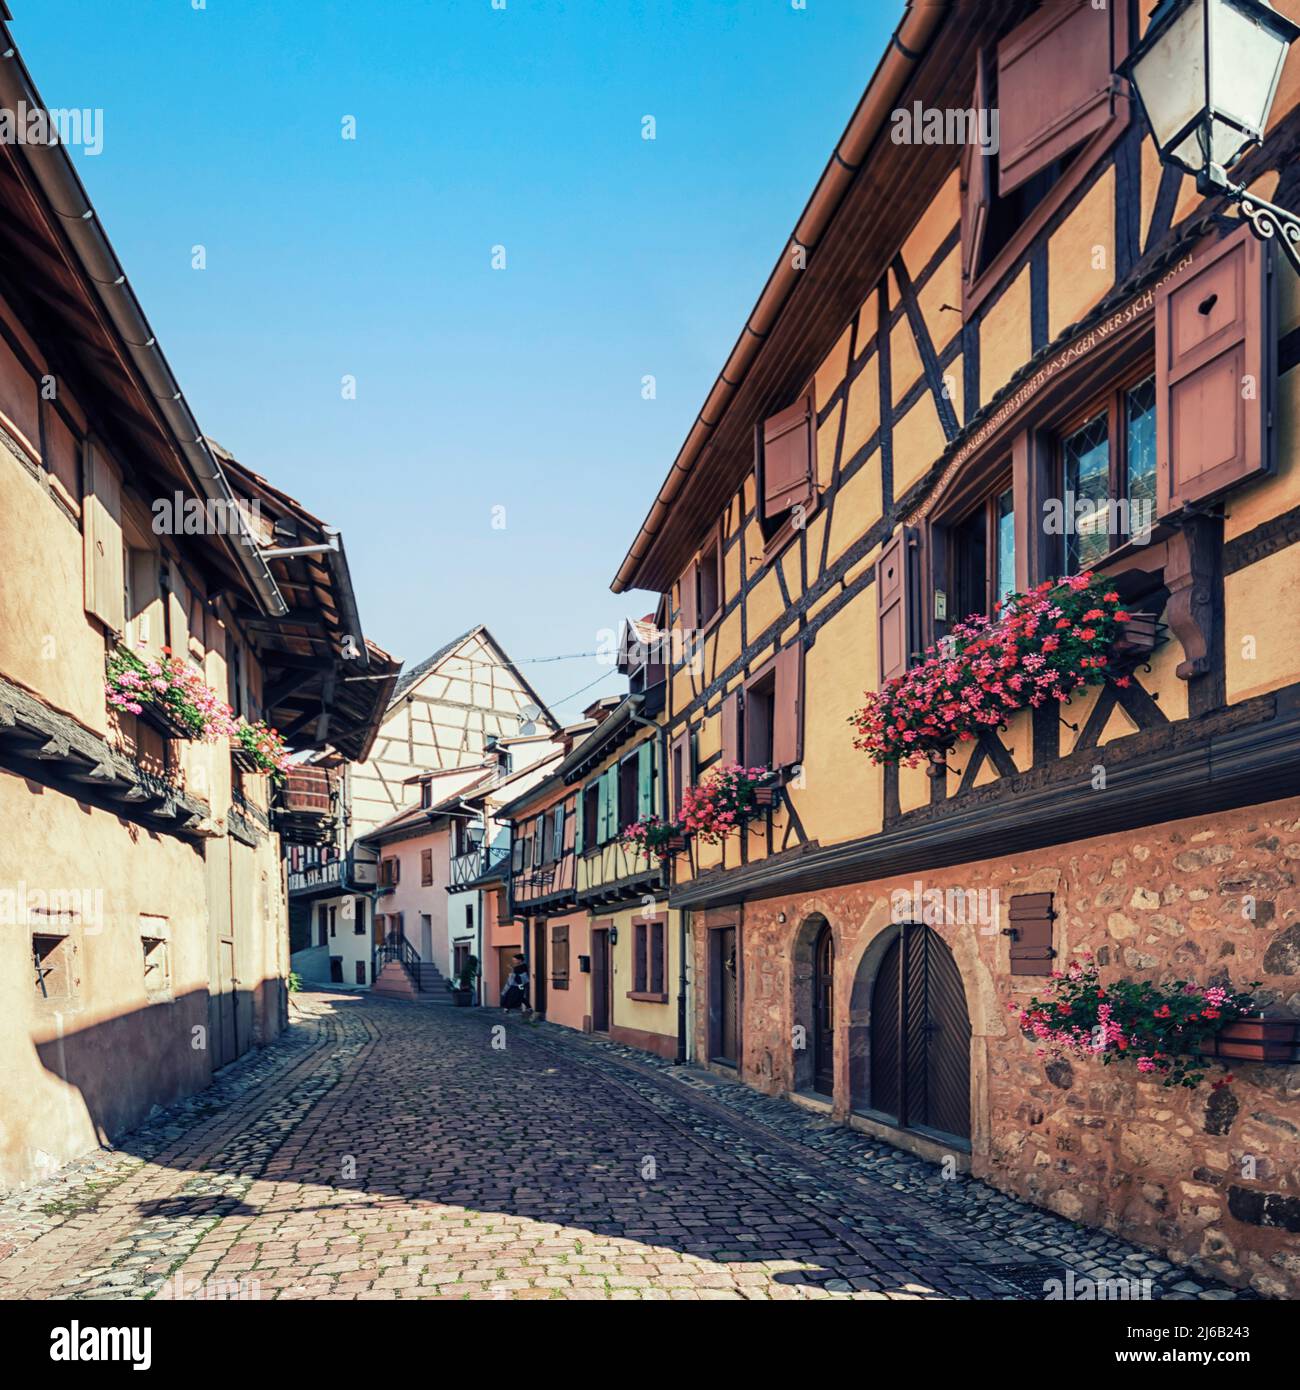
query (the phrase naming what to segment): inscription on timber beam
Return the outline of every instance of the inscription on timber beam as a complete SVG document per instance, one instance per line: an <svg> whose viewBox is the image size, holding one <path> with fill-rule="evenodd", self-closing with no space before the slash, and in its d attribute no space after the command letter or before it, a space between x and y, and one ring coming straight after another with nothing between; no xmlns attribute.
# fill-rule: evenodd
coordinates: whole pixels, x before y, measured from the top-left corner
<svg viewBox="0 0 1300 1390"><path fill-rule="evenodd" d="M1192 264L1192 256L1182 258L1166 273L1113 313L1070 342L1032 374L964 441L952 457L927 497L907 518L907 524L913 525L926 517L959 469L980 450L1049 383L1071 366L1105 344L1115 334L1153 309L1156 292Z"/></svg>

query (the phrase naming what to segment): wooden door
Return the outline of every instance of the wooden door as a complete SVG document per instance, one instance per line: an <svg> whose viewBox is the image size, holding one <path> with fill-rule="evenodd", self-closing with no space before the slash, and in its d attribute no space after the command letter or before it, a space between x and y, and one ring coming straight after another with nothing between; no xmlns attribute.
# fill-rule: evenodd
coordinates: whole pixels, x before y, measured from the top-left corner
<svg viewBox="0 0 1300 1390"><path fill-rule="evenodd" d="M591 966L592 986L592 1028L594 1032L605 1033L609 1031L610 1011L609 929L593 929Z"/></svg>
<svg viewBox="0 0 1300 1390"><path fill-rule="evenodd" d="M534 923L534 949L530 972L531 976L531 1005L535 1012L544 1017L547 1005L548 965L547 950L547 923L540 920Z"/></svg>
<svg viewBox="0 0 1300 1390"><path fill-rule="evenodd" d="M819 933L814 952L813 1001L814 1088L820 1093L831 1096L834 1088L834 1028L833 1005L834 943L830 925L824 925Z"/></svg>
<svg viewBox="0 0 1300 1390"><path fill-rule="evenodd" d="M934 1131L947 1137L970 1138L969 1091L970 1024L961 979L951 952L936 932L920 924L905 924L883 958L873 987L871 1017L871 1106L903 1127Z"/></svg>
<svg viewBox="0 0 1300 1390"><path fill-rule="evenodd" d="M733 925L712 930L710 936L712 959L710 963L711 1021L711 1053L714 1060L737 1066L739 1057L739 967L737 930Z"/></svg>

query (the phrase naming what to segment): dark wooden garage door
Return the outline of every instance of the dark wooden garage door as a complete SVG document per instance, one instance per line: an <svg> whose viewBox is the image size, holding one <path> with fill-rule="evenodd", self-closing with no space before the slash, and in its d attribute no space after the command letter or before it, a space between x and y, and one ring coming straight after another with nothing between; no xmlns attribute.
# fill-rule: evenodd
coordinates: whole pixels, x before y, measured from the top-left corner
<svg viewBox="0 0 1300 1390"><path fill-rule="evenodd" d="M887 1115L902 1127L923 1129L962 1139L969 1139L969 1049L971 1030L960 976L950 951L936 932L921 924L906 924L888 949L877 974L873 990L871 1018L871 1108Z"/></svg>

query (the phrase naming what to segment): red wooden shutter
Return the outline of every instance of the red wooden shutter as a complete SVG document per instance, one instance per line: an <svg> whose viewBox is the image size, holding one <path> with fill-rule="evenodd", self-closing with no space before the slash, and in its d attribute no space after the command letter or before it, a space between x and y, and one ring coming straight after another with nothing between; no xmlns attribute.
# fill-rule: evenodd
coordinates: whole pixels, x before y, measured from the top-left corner
<svg viewBox="0 0 1300 1390"><path fill-rule="evenodd" d="M991 192L992 156L986 158L975 143L968 143L963 154L961 169L962 196L961 215L962 271L968 283L977 277L983 241L987 225ZM987 107L986 57L981 52L977 57L977 75L972 107L978 112Z"/></svg>
<svg viewBox="0 0 1300 1390"><path fill-rule="evenodd" d="M698 564L693 560L682 577L680 584L679 625L684 632L689 632L698 626Z"/></svg>
<svg viewBox="0 0 1300 1390"><path fill-rule="evenodd" d="M879 667L881 684L904 673L908 668L911 651L911 588L909 572L911 528L903 527L886 545L877 563L875 581L877 590Z"/></svg>
<svg viewBox="0 0 1300 1390"><path fill-rule="evenodd" d="M999 42L997 51L998 109L1000 114L999 195L1004 196L1081 143L1109 122L1112 111L1112 17L1110 7L1096 8L1091 0L1061 0L1043 7Z"/></svg>
<svg viewBox="0 0 1300 1390"><path fill-rule="evenodd" d="M803 701L803 649L797 640L791 645L780 650L776 659L773 722L773 768L784 768L798 763L802 753Z"/></svg>
<svg viewBox="0 0 1300 1390"><path fill-rule="evenodd" d="M741 691L737 689L725 697L721 710L721 732L722 762L727 763L739 763L741 759L740 714Z"/></svg>
<svg viewBox="0 0 1300 1390"><path fill-rule="evenodd" d="M670 759L672 786L672 803L674 814L680 813L683 791L691 783L691 771L689 763L689 732L684 732L673 740Z"/></svg>
<svg viewBox="0 0 1300 1390"><path fill-rule="evenodd" d="M779 517L796 504L808 502L811 493L813 457L812 395L806 393L794 405L765 420L763 434L763 515L769 519Z"/></svg>
<svg viewBox="0 0 1300 1390"><path fill-rule="evenodd" d="M1009 923L1012 933L1010 951L1011 973L1021 975L1050 975L1055 952L1052 947L1053 923L1056 915L1053 908L1053 895L1048 893L1012 895L1009 906Z"/></svg>
<svg viewBox="0 0 1300 1390"><path fill-rule="evenodd" d="M1158 509L1162 516L1272 469L1272 401L1276 347L1271 308L1270 263L1267 250L1244 225L1156 292L1157 438Z"/></svg>

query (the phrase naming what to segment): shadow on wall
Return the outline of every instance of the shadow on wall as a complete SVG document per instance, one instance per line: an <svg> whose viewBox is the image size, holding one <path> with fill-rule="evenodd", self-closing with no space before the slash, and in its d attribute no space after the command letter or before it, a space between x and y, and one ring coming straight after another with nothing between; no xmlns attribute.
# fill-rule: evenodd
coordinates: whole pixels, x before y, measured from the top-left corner
<svg viewBox="0 0 1300 1390"><path fill-rule="evenodd" d="M114 1143L140 1125L154 1109L173 1105L209 1085L214 1072L276 1037L287 1023L287 998L283 980L269 977L253 987L217 997L206 989L159 997L147 1005L108 1019L77 1027L76 1013L62 1013L60 1030L51 1014L35 1021L32 1043L41 1065L62 1087L44 1087L21 1098L29 1156L42 1151L65 1163L100 1145ZM28 1182L45 1175L39 1170L26 1174Z"/></svg>

